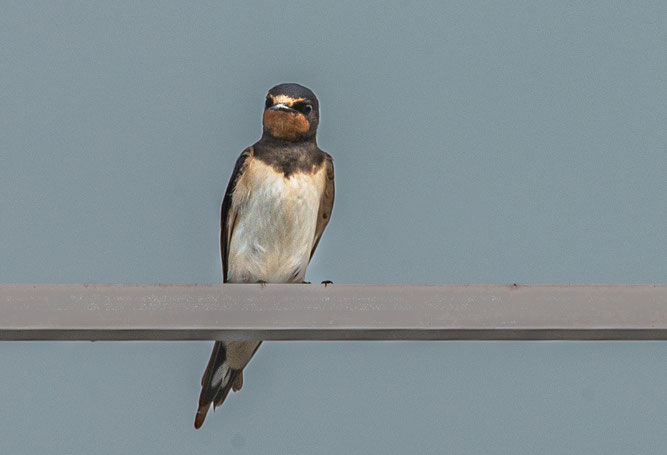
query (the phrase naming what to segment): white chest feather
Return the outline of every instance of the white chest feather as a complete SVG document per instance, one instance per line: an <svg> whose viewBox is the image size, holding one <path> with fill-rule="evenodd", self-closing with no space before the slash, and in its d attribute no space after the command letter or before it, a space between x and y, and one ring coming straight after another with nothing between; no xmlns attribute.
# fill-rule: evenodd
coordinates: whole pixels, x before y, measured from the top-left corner
<svg viewBox="0 0 667 455"><path fill-rule="evenodd" d="M229 267L228 282L300 282L304 280L314 240L318 212L324 185L324 172L313 174L296 173L287 178L257 160L252 161L237 184L232 201L232 209L236 214L229 247L228 263Z"/></svg>

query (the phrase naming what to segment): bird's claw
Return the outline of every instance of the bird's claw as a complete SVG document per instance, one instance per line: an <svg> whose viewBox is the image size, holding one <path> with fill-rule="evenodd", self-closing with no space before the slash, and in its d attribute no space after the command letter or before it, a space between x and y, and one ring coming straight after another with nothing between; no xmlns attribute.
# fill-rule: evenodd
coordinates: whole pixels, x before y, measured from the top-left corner
<svg viewBox="0 0 667 455"><path fill-rule="evenodd" d="M325 280L321 282L322 285L323 283L326 288L329 284L333 284L333 281L329 280Z"/></svg>

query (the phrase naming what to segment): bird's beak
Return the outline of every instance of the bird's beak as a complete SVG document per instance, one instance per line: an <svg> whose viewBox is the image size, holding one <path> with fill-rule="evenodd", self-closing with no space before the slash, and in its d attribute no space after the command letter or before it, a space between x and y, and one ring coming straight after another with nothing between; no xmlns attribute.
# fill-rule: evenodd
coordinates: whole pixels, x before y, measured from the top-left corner
<svg viewBox="0 0 667 455"><path fill-rule="evenodd" d="M293 110L288 106L287 105L282 103L278 103L270 107L271 110L291 111Z"/></svg>

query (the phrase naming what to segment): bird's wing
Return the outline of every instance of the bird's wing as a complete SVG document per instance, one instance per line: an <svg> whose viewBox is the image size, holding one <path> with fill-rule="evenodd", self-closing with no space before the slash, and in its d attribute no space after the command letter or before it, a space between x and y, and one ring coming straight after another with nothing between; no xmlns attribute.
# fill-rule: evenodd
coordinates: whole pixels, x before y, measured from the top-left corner
<svg viewBox="0 0 667 455"><path fill-rule="evenodd" d="M324 231L330 219L334 203L335 192L334 175L333 159L330 155L325 153L326 156L324 164L325 168L325 185L322 194L318 214L314 240L310 256L311 260L314 253Z"/></svg>
<svg viewBox="0 0 667 455"><path fill-rule="evenodd" d="M238 181L245 171L247 167L248 160L253 156L253 147L250 147L243 151L237 160L231 177L228 184L221 208L221 222L220 243L222 263L223 278L223 282L227 282L228 276L228 262L229 246L235 224L237 213L232 207L232 198Z"/></svg>
<svg viewBox="0 0 667 455"><path fill-rule="evenodd" d="M243 383L243 368L251 358L261 342L242 342L216 341L208 364L201 381L202 389L200 394L198 410L195 419L195 428L200 428L212 403L216 407L223 403L230 390L240 390ZM238 158L223 199L221 210L221 223L220 242L223 276L223 282L227 282L228 276L228 258L229 246L236 220L237 214L232 205L232 200L238 182L244 173L253 154L253 147L248 147Z"/></svg>

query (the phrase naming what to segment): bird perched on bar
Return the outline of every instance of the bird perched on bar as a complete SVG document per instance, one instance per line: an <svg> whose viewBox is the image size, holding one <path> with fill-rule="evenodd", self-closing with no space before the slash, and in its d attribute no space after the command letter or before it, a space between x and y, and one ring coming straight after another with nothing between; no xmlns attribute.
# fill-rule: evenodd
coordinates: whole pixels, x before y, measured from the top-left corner
<svg viewBox="0 0 667 455"><path fill-rule="evenodd" d="M316 136L319 120L319 103L314 93L306 87L291 82L271 87L266 97L263 118L263 134L259 141L242 152L236 163L222 202L220 246L221 250L223 283L304 283L306 270L331 216L334 200L334 173L332 157L317 146ZM239 391L243 385L243 370L259 347L262 341L216 341L201 382L202 386L194 426L200 429L212 403L214 408L223 404L230 390Z"/></svg>

